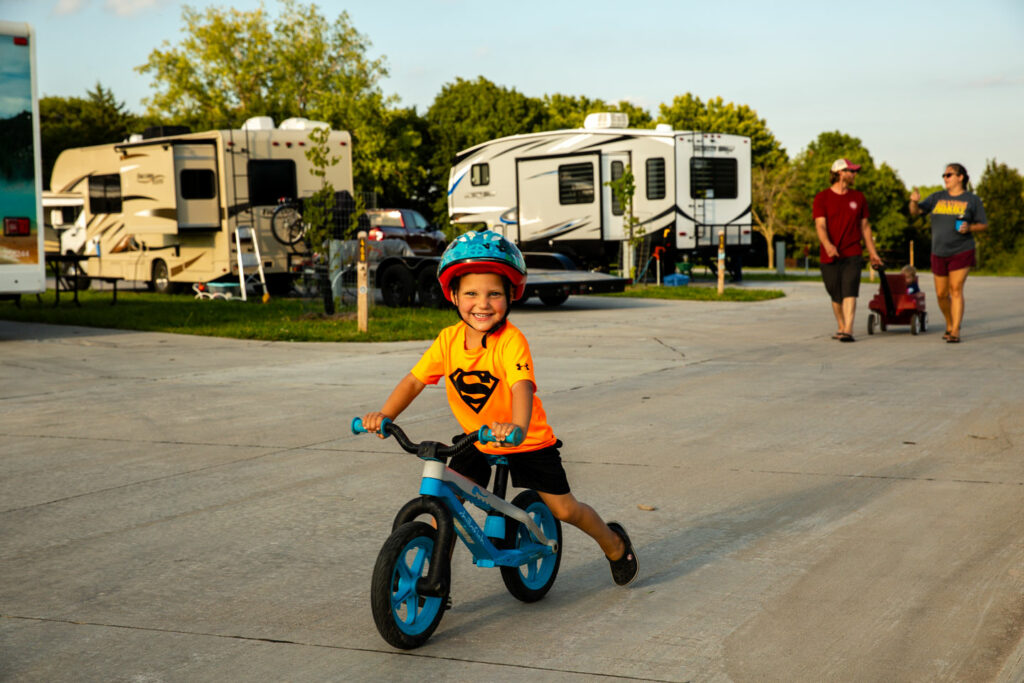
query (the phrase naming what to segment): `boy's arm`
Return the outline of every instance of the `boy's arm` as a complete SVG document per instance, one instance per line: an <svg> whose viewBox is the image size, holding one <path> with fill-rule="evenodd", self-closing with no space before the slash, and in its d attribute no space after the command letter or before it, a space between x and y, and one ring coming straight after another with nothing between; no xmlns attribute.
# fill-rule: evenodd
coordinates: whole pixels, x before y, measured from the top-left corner
<svg viewBox="0 0 1024 683"><path fill-rule="evenodd" d="M525 435L528 431L532 417L534 386L532 382L524 379L512 386L512 413L510 422L502 423L492 423L489 427L498 443L502 443L505 437L516 427L520 427Z"/></svg>
<svg viewBox="0 0 1024 683"><path fill-rule="evenodd" d="M367 431L377 433L384 418L395 419L403 412L422 391L425 387L424 383L410 373L402 379L388 397L380 411L367 413L363 418L363 424ZM383 439L385 435L379 434Z"/></svg>

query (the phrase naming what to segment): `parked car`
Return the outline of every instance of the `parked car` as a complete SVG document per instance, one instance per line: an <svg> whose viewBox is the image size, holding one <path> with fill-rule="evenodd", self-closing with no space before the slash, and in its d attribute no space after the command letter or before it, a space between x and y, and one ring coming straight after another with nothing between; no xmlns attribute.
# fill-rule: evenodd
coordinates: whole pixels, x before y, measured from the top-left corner
<svg viewBox="0 0 1024 683"><path fill-rule="evenodd" d="M425 219L419 212L409 209L367 209L366 213L371 227L368 233L368 238L377 241L388 239L401 239L408 243L414 253L424 255L441 255L447 244L444 233L438 230Z"/></svg>

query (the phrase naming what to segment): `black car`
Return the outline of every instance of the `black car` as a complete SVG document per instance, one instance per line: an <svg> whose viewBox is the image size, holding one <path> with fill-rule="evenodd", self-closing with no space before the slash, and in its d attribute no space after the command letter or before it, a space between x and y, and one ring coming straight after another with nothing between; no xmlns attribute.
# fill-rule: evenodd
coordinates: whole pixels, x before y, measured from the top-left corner
<svg viewBox="0 0 1024 683"><path fill-rule="evenodd" d="M409 209L367 209L366 213L371 227L368 233L369 240L401 239L408 243L413 252L423 255L441 255L447 244L444 233L438 230L425 219L419 212Z"/></svg>

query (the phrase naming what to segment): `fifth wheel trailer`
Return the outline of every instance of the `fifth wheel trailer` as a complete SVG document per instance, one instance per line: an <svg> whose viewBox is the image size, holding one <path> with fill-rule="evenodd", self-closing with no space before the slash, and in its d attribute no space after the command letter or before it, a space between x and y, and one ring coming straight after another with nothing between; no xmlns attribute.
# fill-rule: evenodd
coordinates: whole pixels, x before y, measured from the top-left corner
<svg viewBox="0 0 1024 683"><path fill-rule="evenodd" d="M277 128L268 117L255 117L238 130L217 130L193 133L158 129L122 142L66 150L57 157L51 178L53 197L81 197L84 229L62 235L61 248L90 257L83 265L87 276L120 278L150 282L156 290L168 292L184 284L239 278L237 244L246 252L259 252L269 286L286 289L293 269L307 257L302 245L284 245L272 237L270 218L280 199L307 198L320 188L321 180L310 172L313 166L304 153L311 146L310 130L327 124L300 119L288 119ZM340 161L327 169L326 179L339 191L353 192L351 138L347 131L331 131L328 138L330 153ZM248 237L236 240L236 231Z"/></svg>
<svg viewBox="0 0 1024 683"><path fill-rule="evenodd" d="M654 129L629 129L625 113L589 114L583 128L506 136L460 151L450 172L448 187L449 216L453 223L484 224L517 242L522 249L564 252L589 265L602 266L617 260L621 243L627 239L624 210L606 183L621 176L627 166L632 168L636 185L634 214L651 245L665 246L671 258L712 259L717 253L720 233L725 235L727 258L738 279L743 255L751 247L751 145L748 136L675 130L663 123Z"/></svg>

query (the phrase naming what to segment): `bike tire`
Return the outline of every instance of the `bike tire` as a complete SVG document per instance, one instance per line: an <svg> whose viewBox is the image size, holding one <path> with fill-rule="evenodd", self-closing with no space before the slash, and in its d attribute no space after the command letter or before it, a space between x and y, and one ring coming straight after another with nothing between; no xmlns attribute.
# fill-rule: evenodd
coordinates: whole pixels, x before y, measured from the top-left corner
<svg viewBox="0 0 1024 683"><path fill-rule="evenodd" d="M562 532L560 522L543 502L538 493L532 490L524 490L513 499L512 504L526 511L547 537L558 542L558 551L553 555L549 555L517 567L500 567L502 578L509 592L518 599L526 603L538 601L546 595L555 581L560 565L562 550ZM508 549L518 548L527 543L537 543L537 540L526 526L514 519L506 517L506 533L503 546Z"/></svg>
<svg viewBox="0 0 1024 683"><path fill-rule="evenodd" d="M428 524L414 521L403 524L388 537L379 554L373 571L371 587L371 604L374 621L381 636L392 646L402 649L413 649L425 643L436 629L444 613L448 596L432 597L419 595L416 588L417 580L427 574L437 534L436 530Z"/></svg>
<svg viewBox="0 0 1024 683"><path fill-rule="evenodd" d="M274 209L271 219L271 230L276 240L287 246L295 245L303 238L305 231L305 226L300 212L291 204L283 204Z"/></svg>

